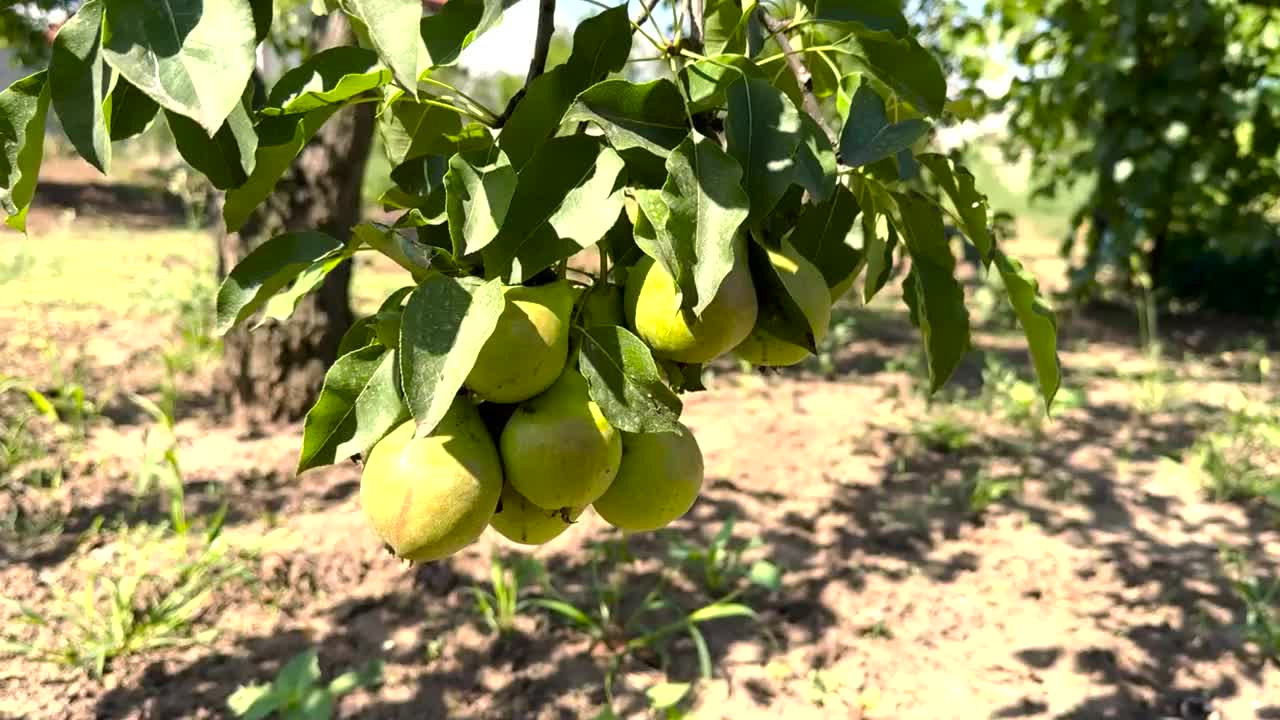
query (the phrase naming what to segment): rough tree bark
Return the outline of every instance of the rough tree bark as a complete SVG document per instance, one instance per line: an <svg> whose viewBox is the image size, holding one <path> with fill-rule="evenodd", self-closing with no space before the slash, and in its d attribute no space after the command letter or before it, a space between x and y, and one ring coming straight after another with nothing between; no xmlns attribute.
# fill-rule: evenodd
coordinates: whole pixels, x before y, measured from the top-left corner
<svg viewBox="0 0 1280 720"><path fill-rule="evenodd" d="M320 288L302 300L288 323L269 323L251 333L242 326L225 337L223 360L214 383L222 410L251 424L300 420L319 392L326 368L336 359L338 343L353 321L348 295L352 268L349 262L333 270ZM219 237L219 272L232 267L262 240L288 230L317 229L343 240L360 218L362 181L372 142L373 114L370 104L362 104L337 112L307 145L271 195L239 233ZM314 51L352 42L350 27L340 12L317 19L311 35Z"/></svg>

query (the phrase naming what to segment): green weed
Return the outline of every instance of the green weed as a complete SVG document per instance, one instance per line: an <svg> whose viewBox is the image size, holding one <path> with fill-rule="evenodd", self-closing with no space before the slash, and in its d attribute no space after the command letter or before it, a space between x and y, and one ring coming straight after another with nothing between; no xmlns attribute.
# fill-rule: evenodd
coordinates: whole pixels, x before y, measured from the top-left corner
<svg viewBox="0 0 1280 720"><path fill-rule="evenodd" d="M1211 498L1218 501L1262 501L1280 510L1280 414L1267 406L1247 406L1232 411L1221 427L1202 435L1190 451L1191 465L1199 470L1205 489Z"/></svg>
<svg viewBox="0 0 1280 720"><path fill-rule="evenodd" d="M172 530L183 535L189 530L185 510L185 491L180 463L178 458L173 407L162 407L140 395L130 394L131 400L147 413L155 423L144 434L144 454L135 485L135 502L139 503L155 489L160 490L167 509Z"/></svg>
<svg viewBox="0 0 1280 720"><path fill-rule="evenodd" d="M668 535L668 554L671 559L688 568L698 583L712 596L718 595L737 587L744 578L756 585L770 589L778 589L781 581L781 570L774 564L766 560L758 560L748 563L744 558L749 552L758 548L764 543L758 536L745 541L734 537L735 519L731 514L725 520L718 532L705 544L695 543L682 536L674 534Z"/></svg>
<svg viewBox="0 0 1280 720"><path fill-rule="evenodd" d="M1243 604L1245 609L1244 630L1247 639L1258 646L1259 650L1274 662L1280 665L1280 578L1261 578L1253 573L1243 553L1237 550L1223 548L1221 554L1222 560L1231 578L1233 591Z"/></svg>
<svg viewBox="0 0 1280 720"><path fill-rule="evenodd" d="M333 717L335 700L361 687L368 688L375 687L382 682L383 662L374 660L360 669L344 672L327 684L322 684L317 650L310 649L292 658L278 673L271 683L241 686L228 698L227 705L235 716L244 720L260 720L274 715L284 720L328 720Z"/></svg>
<svg viewBox="0 0 1280 720"><path fill-rule="evenodd" d="M952 411L944 411L916 421L911 425L911 433L914 438L927 448L946 453L960 451L970 447L975 443L975 432L972 426Z"/></svg>
<svg viewBox="0 0 1280 720"><path fill-rule="evenodd" d="M1021 492L1023 485L1022 479L1018 478L996 477L984 470L976 473L970 481L968 496L968 504L970 511L976 515L981 514L994 505L1004 500L1015 496Z"/></svg>
<svg viewBox="0 0 1280 720"><path fill-rule="evenodd" d="M505 564L502 558L496 554L491 559L489 588L474 586L467 588L473 598L477 612L490 630L497 635L503 635L513 631L516 617L531 605L533 599L522 597L527 591L530 583L545 576L545 569L534 559L523 556L513 557L510 565Z"/></svg>
<svg viewBox="0 0 1280 720"><path fill-rule="evenodd" d="M0 640L0 653L21 655L63 666L83 668L92 677L101 678L114 658L161 648L209 641L217 631L211 628L197 633L195 627L213 592L227 583L253 577L241 555L220 539L225 508L213 517L208 531L193 540L171 536L164 527L143 527L128 529L118 542L101 550L111 555L89 570L82 586L72 592L57 588L49 607L41 610L9 597L5 599L21 623L39 628L40 640L28 642L9 637Z"/></svg>

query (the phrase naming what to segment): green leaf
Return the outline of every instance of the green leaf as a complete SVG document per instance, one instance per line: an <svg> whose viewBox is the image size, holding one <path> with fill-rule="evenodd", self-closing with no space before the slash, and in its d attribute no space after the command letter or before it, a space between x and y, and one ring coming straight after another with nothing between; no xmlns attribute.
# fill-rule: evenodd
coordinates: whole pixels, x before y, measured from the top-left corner
<svg viewBox="0 0 1280 720"><path fill-rule="evenodd" d="M925 199L909 195L895 195L901 215L903 237L912 260L912 273L917 319L925 347L932 393L943 386L970 348L970 328L962 287L955 277L956 262L945 236L943 219L938 208Z"/></svg>
<svg viewBox="0 0 1280 720"><path fill-rule="evenodd" d="M331 271L349 258L346 253L338 253L315 262L300 273L289 288L271 297L265 305L260 318L250 329L256 329L266 323L269 318L282 322L292 316L302 298L319 286Z"/></svg>
<svg viewBox="0 0 1280 720"><path fill-rule="evenodd" d="M819 204L806 206L789 240L793 246L822 272L829 289L846 280L864 261L863 253L848 242L860 209L853 193L843 186L839 186L831 198Z"/></svg>
<svg viewBox="0 0 1280 720"><path fill-rule="evenodd" d="M589 630L596 628L597 624L584 612L567 602L548 598L535 598L529 600L530 605L540 607L560 615L571 622Z"/></svg>
<svg viewBox="0 0 1280 720"><path fill-rule="evenodd" d="M333 105L340 105L362 94L380 87L391 81L391 73L380 61L376 53L362 48L342 46L324 50L312 56L300 65L286 72L277 82L269 94L266 107L261 111L265 115L298 114Z"/></svg>
<svg viewBox="0 0 1280 720"><path fill-rule="evenodd" d="M34 195L43 155L45 126L50 96L45 70L17 81L0 93L0 205L8 217L5 224L25 234L27 211Z"/></svg>
<svg viewBox="0 0 1280 720"><path fill-rule="evenodd" d="M749 573L749 578L752 583L770 590L778 590L781 586L781 570L774 563L764 560L758 560L752 564Z"/></svg>
<svg viewBox="0 0 1280 720"><path fill-rule="evenodd" d="M737 82L746 77L768 79L761 69L750 59L742 55L724 54L687 64L683 73L688 87L689 99L689 111L693 113L703 112L725 106L726 101L726 91L730 84Z"/></svg>
<svg viewBox="0 0 1280 720"><path fill-rule="evenodd" d="M378 342L375 326L379 319L376 315L369 315L355 320L344 335L340 341L337 353L339 357L369 346Z"/></svg>
<svg viewBox="0 0 1280 720"><path fill-rule="evenodd" d="M658 710L665 710L678 704L688 693L691 687L691 683L681 683L663 682L648 688L645 692L651 708Z"/></svg>
<svg viewBox="0 0 1280 720"><path fill-rule="evenodd" d="M840 159L846 166L859 167L892 156L901 150L908 149L929 131L930 125L925 121L915 118L892 124L886 113L883 99L865 82L853 96L840 139Z"/></svg>
<svg viewBox="0 0 1280 720"><path fill-rule="evenodd" d="M1037 280L1015 259L1009 257L997 248L993 253L995 264L1004 282L1010 303L1017 315L1027 340L1028 349L1036 371L1043 398L1048 410L1061 385L1061 367L1057 352L1057 323L1053 310L1040 294Z"/></svg>
<svg viewBox="0 0 1280 720"><path fill-rule="evenodd" d="M725 132L728 153L737 160L743 171L742 184L750 201L749 223L768 215L791 184L795 176L795 154L801 138L800 114L792 102L767 80L745 77L730 84L726 91L728 109L725 120Z"/></svg>
<svg viewBox="0 0 1280 720"><path fill-rule="evenodd" d="M638 228L636 243L674 278L681 293L681 306L699 315L714 298L735 260L735 237L748 214L748 197L741 187L742 169L716 142L694 131L666 160L669 177L662 190L641 190L636 193L637 201L654 234L642 238Z"/></svg>
<svg viewBox="0 0 1280 720"><path fill-rule="evenodd" d="M324 233L307 231L279 235L264 242L248 254L223 280L217 295L215 331L222 335L258 310L273 296L314 263L342 251L342 244Z"/></svg>
<svg viewBox="0 0 1280 720"><path fill-rule="evenodd" d="M608 80L595 84L580 94L564 115L563 123L588 121L600 127L611 146L619 152L633 148L641 148L664 157L688 136L690 128L682 96L674 83L665 78L638 85L625 80Z"/></svg>
<svg viewBox="0 0 1280 720"><path fill-rule="evenodd" d="M982 258L989 264L994 244L988 223L988 204L986 196L977 191L974 176L964 167L953 163L944 156L930 153L920 155L916 159L928 169L936 183L946 192L951 201L963 231L978 250Z"/></svg>
<svg viewBox="0 0 1280 720"><path fill-rule="evenodd" d="M801 127L801 143L797 149L795 160L795 184L805 189L816 202L825 202L836 189L838 165L835 151L827 135L814 119L806 113L800 113Z"/></svg>
<svg viewBox="0 0 1280 720"><path fill-rule="evenodd" d="M939 64L932 54L911 37L901 39L864 37L859 40L862 52L857 56L875 76L924 114L936 117L941 115L946 103L946 78Z"/></svg>
<svg viewBox="0 0 1280 720"><path fill-rule="evenodd" d="M495 146L489 149L454 155L448 162L448 171L444 177L448 223L455 255L460 256L479 251L488 245L498 234L505 221L517 183L517 175L505 154Z"/></svg>
<svg viewBox="0 0 1280 720"><path fill-rule="evenodd" d="M255 31L255 44L261 43L269 36L274 16L274 0L249 0L252 8L253 19Z"/></svg>
<svg viewBox="0 0 1280 720"><path fill-rule="evenodd" d="M426 67L426 49L420 31L420 25L423 12L421 0L339 0L339 5L364 33L384 63L391 69L396 81L416 98L418 79L421 73Z"/></svg>
<svg viewBox="0 0 1280 720"><path fill-rule="evenodd" d="M255 29L252 8L247 0L105 0L103 53L106 61L132 83L164 108L195 120L210 133L216 132L239 103L255 66Z"/></svg>
<svg viewBox="0 0 1280 720"><path fill-rule="evenodd" d="M293 657L278 673L273 683L273 688L285 696L296 696L315 685L321 676L318 660L318 652L314 649L308 649Z"/></svg>
<svg viewBox="0 0 1280 720"><path fill-rule="evenodd" d="M240 104L227 118L225 122L211 138L197 122L166 109L165 116L179 153L188 164L208 178L215 188L226 189L244 184L255 168L258 137L248 110Z"/></svg>
<svg viewBox="0 0 1280 720"><path fill-rule="evenodd" d="M737 0L706 0L703 10L703 54L709 56L727 53L745 54L746 50L746 31L748 20L757 8L757 0L748 0L745 7Z"/></svg>
<svg viewBox="0 0 1280 720"><path fill-rule="evenodd" d="M493 332L505 305L501 285L496 279L486 283L474 278L459 279L431 273L409 297L401 324L400 347L400 375L410 411L417 422L415 437L424 437L433 431L448 410L474 364L483 346Z"/></svg>
<svg viewBox="0 0 1280 720"><path fill-rule="evenodd" d="M631 50L632 34L626 3L604 11L581 22L574 33L572 53L566 63L543 74L530 84L525 95L505 124L499 137L499 143L517 170L522 169L546 139L555 133L565 112L579 93L625 66Z"/></svg>
<svg viewBox="0 0 1280 720"><path fill-rule="evenodd" d="M401 91L394 89L388 92L379 116L378 129L388 158L393 166L397 167L411 160L427 155L451 156L455 153L486 148L494 143L487 128L477 124L463 125L457 113L437 106L411 100Z"/></svg>
<svg viewBox="0 0 1280 720"><path fill-rule="evenodd" d="M591 396L612 426L629 433L673 432L679 429L680 400L663 381L651 352L644 342L623 327L605 325L580 330L581 345L579 367L588 384Z"/></svg>
<svg viewBox="0 0 1280 720"><path fill-rule="evenodd" d="M228 698L227 703L230 710L241 720L263 720L285 705L286 700L278 695L272 687L268 685L239 686Z"/></svg>
<svg viewBox="0 0 1280 720"><path fill-rule="evenodd" d="M518 182L505 222L496 238L482 252L486 275L490 277L506 277L512 285L522 282L558 261L595 244L611 229L623 207L623 162L618 154L591 136L571 135L554 138L545 143L519 174Z"/></svg>
<svg viewBox="0 0 1280 720"><path fill-rule="evenodd" d="M842 23L851 23L861 30L873 32L887 32L897 36L907 35L908 23L902 11L902 4L900 0L804 0L804 4L812 10L815 17L821 20Z"/></svg>
<svg viewBox="0 0 1280 720"><path fill-rule="evenodd" d="M117 76L115 86L107 100L110 139L115 142L135 136L145 131L157 114L159 107L157 103L122 76Z"/></svg>
<svg viewBox="0 0 1280 720"><path fill-rule="evenodd" d="M749 265L756 292L759 307L757 325L778 339L804 348L813 353L817 353L816 336L812 322L792 293L782 272L771 261L768 251L760 242L747 242L747 248Z"/></svg>
<svg viewBox="0 0 1280 720"><path fill-rule="evenodd" d="M719 602L699 608L689 615L687 619L689 623L700 623L718 619L734 617L757 617L756 611L744 604Z"/></svg>
<svg viewBox="0 0 1280 720"><path fill-rule="evenodd" d="M366 456L373 445L408 417L397 382L397 352L378 345L370 345L339 358L328 371L319 398L306 416L303 433L303 443L297 473L359 454Z"/></svg>
<svg viewBox="0 0 1280 720"><path fill-rule="evenodd" d="M504 3L500 0L451 0L438 10L420 21L420 33L425 43L427 54L427 67L441 67L454 64L463 50L480 35L495 25L501 19Z"/></svg>
<svg viewBox="0 0 1280 720"><path fill-rule="evenodd" d="M328 687L329 694L335 698L340 697L360 687L372 687L381 683L384 669L384 664L382 660L375 660L368 663L357 671L351 671L344 673L331 681Z"/></svg>
<svg viewBox="0 0 1280 720"><path fill-rule="evenodd" d="M258 143L251 172L245 180L227 191L223 207L223 218L227 232L237 232L262 202L270 195L277 183L309 140L338 108L326 107L305 114L263 119L257 126Z"/></svg>
<svg viewBox="0 0 1280 720"><path fill-rule="evenodd" d="M384 254L410 273L417 282L425 279L435 263L437 255L444 252L438 248L423 244L405 236L396 229L366 223L353 227L353 234L357 239Z"/></svg>
<svg viewBox="0 0 1280 720"><path fill-rule="evenodd" d="M103 6L101 0L91 0L83 5L59 29L53 43L48 75L52 103L68 139L82 157L105 174L110 166L111 148L104 102L110 78L105 74L101 45Z"/></svg>

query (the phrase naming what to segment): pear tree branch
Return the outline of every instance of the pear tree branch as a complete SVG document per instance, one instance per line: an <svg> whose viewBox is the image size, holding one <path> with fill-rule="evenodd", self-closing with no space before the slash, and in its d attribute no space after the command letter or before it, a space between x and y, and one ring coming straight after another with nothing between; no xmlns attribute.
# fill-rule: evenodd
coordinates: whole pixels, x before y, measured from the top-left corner
<svg viewBox="0 0 1280 720"><path fill-rule="evenodd" d="M813 91L812 76L805 63L801 54L795 51L786 33L789 24L771 17L761 9L758 13L759 18L772 37L777 41L789 68L796 79L802 95L803 108L814 120L832 142L836 143L836 137L829 126Z"/></svg>

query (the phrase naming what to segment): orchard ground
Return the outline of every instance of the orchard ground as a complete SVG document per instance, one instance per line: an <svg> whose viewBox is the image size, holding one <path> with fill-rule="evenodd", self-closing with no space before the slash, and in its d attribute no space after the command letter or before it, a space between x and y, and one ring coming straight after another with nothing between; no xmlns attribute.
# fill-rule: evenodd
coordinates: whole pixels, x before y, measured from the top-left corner
<svg viewBox="0 0 1280 720"><path fill-rule="evenodd" d="M893 297L901 277L868 307L846 299L822 357L786 373L761 374L721 362L708 375L709 392L687 396L686 415L706 455L707 484L692 513L665 532L622 539L590 512L560 538L530 554L548 566L557 594L592 613L602 592L620 594L624 613L662 578L668 600L688 612L733 591L759 615L701 623L714 679L697 682L679 706L694 718L1195 718L1204 699L1231 720L1280 717L1280 649L1255 642L1270 628L1256 613L1280 610L1246 598L1280 573L1280 504L1280 435L1275 399L1280 360L1276 327L1197 315L1164 319L1160 359L1140 347L1132 312L1062 308L1060 318L1066 388L1052 420L1042 419L1019 337L1002 305L979 302L977 350L942 396L927 401L918 338ZM357 466L347 463L294 477L301 428L292 425L251 432L218 416L209 381L217 347L206 339L212 286L212 238L184 228L182 201L158 191L105 185L85 166L52 159L32 212L32 238L0 234L0 373L12 380L0 403L0 596L4 638L57 650L66 627L51 616L97 577L122 577L133 548L156 575L125 607L151 607L181 580L164 575L172 552L182 554L157 457L158 424L130 394L174 404L177 458L192 546L223 502L227 511L215 576L180 607L182 631L126 634L134 646L108 663L104 677L27 656L0 662L0 718L129 718L230 717L226 699L240 685L269 682L290 657L316 647L325 679L377 659L385 663L380 686L358 689L337 701L340 718L595 718L605 704L603 681L616 636L601 644L539 607L523 607L504 636L489 631L468 587L489 588L491 559L529 556L492 533L450 561L412 569L385 553L359 512ZM686 634L620 655L613 691L617 717L647 717L646 689L699 678L698 650ZM1039 207L1018 224L1017 253L1052 288L1065 276L1054 251L1064 216ZM672 557L683 546L708 547L729 519L736 549L751 544L718 585L697 564ZM360 265L355 276L356 308L366 312L402 280L391 267ZM761 559L782 570L779 590L750 585L740 572ZM55 405L56 423L27 401L30 385ZM56 632L21 621L19 607L16 600L53 622ZM110 619L81 613L87 625L110 636ZM970 273L969 292L991 299L980 276ZM525 597L547 597L552 590L533 583ZM993 205L1019 197L1006 188ZM96 607L108 608L100 580Z"/></svg>

